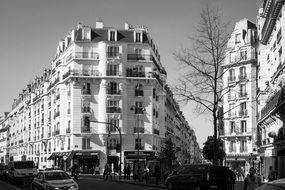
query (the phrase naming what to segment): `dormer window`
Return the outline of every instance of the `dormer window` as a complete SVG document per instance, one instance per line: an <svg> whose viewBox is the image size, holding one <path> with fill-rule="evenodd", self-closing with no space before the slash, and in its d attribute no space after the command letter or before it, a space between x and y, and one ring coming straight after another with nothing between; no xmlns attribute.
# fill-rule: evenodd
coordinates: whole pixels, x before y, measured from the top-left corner
<svg viewBox="0 0 285 190"><path fill-rule="evenodd" d="M135 32L134 39L135 42L142 42L142 32Z"/></svg>
<svg viewBox="0 0 285 190"><path fill-rule="evenodd" d="M239 44L241 41L241 34L239 33L235 35L235 44Z"/></svg>
<svg viewBox="0 0 285 190"><path fill-rule="evenodd" d="M90 28L83 28L82 31L83 29L82 33L83 37L82 35L82 40L90 40L91 38L91 32Z"/></svg>
<svg viewBox="0 0 285 190"><path fill-rule="evenodd" d="M117 41L117 32L114 30L109 30L109 36L108 34L109 38L109 41Z"/></svg>

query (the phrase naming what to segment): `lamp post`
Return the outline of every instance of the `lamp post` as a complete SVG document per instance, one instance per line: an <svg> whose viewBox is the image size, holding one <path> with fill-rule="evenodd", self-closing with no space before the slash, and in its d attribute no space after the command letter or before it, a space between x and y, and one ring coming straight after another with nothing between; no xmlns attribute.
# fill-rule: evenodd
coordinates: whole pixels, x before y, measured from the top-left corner
<svg viewBox="0 0 285 190"><path fill-rule="evenodd" d="M95 123L100 123L114 126L118 131L119 133L120 149L120 162L119 167L120 165L119 174L119 179L121 179L121 173L122 157L122 140L121 129L113 123L104 122L98 121L89 121ZM107 149L108 151L108 144L107 145ZM107 154L107 159L108 159L108 155ZM108 139L107 142L108 143ZM107 151L105 152L107 153ZM109 133L109 130L108 131Z"/></svg>

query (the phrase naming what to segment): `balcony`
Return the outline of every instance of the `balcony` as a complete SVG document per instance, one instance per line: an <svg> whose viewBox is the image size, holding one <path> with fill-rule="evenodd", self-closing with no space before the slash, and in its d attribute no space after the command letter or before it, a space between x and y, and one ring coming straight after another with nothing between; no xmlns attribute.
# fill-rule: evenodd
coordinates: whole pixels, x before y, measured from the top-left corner
<svg viewBox="0 0 285 190"><path fill-rule="evenodd" d="M232 77L228 77L228 83L232 83L236 81L236 77L234 76L230 76Z"/></svg>
<svg viewBox="0 0 285 190"><path fill-rule="evenodd" d="M123 74L119 71L107 70L106 73L107 76L120 76Z"/></svg>
<svg viewBox="0 0 285 190"><path fill-rule="evenodd" d="M144 91L142 90L135 90L135 96L140 96L140 97L144 95Z"/></svg>
<svg viewBox="0 0 285 190"><path fill-rule="evenodd" d="M134 133L144 133L144 127L134 127Z"/></svg>
<svg viewBox="0 0 285 190"><path fill-rule="evenodd" d="M108 95L121 95L121 91L119 90L114 90L108 89L107 92Z"/></svg>
<svg viewBox="0 0 285 190"><path fill-rule="evenodd" d="M82 95L91 95L91 89L83 89L82 91Z"/></svg>
<svg viewBox="0 0 285 190"><path fill-rule="evenodd" d="M67 55L66 62L67 62L73 59L92 59L99 60L99 54L95 52L76 52L72 54L71 53L68 57Z"/></svg>
<svg viewBox="0 0 285 190"><path fill-rule="evenodd" d="M248 114L248 112L245 108L244 110L240 110L239 112L239 116L242 117L249 115Z"/></svg>
<svg viewBox="0 0 285 190"><path fill-rule="evenodd" d="M50 84L47 90L49 90L55 86L59 81L59 77L55 78L54 82L50 83Z"/></svg>
<svg viewBox="0 0 285 190"><path fill-rule="evenodd" d="M119 107L107 107L107 108L106 112L109 113L121 113L121 108Z"/></svg>
<svg viewBox="0 0 285 190"><path fill-rule="evenodd" d="M247 80L247 75L245 74L241 75L239 75L239 81L243 81Z"/></svg>
<svg viewBox="0 0 285 190"><path fill-rule="evenodd" d="M146 76L144 72L138 71L138 69L136 68L127 68L126 71L126 77L145 77Z"/></svg>
<svg viewBox="0 0 285 190"><path fill-rule="evenodd" d="M127 60L130 60L134 61L132 60L139 61L152 61L153 57L152 55L148 55L134 54L128 54L127 56Z"/></svg>
<svg viewBox="0 0 285 190"><path fill-rule="evenodd" d="M63 79L64 79L70 76L77 76L88 77L88 76L92 77L97 76L101 76L101 73L97 70L89 70L85 69L81 70L77 69L78 70L71 70L67 72L63 75Z"/></svg>
<svg viewBox="0 0 285 190"><path fill-rule="evenodd" d="M284 101L284 99L279 97L282 96L283 92L282 94L282 89L281 89L275 93L271 94L266 102L266 105L262 108L261 113L260 121L261 120L262 120L272 112L277 111L276 109L282 105L283 105Z"/></svg>
<svg viewBox="0 0 285 190"><path fill-rule="evenodd" d="M82 113L91 113L91 110L89 106L86 106L82 107Z"/></svg>
<svg viewBox="0 0 285 190"><path fill-rule="evenodd" d="M228 117L233 118L231 117L236 117L236 112L228 112Z"/></svg>
<svg viewBox="0 0 285 190"><path fill-rule="evenodd" d="M90 126L85 126L81 127L81 132L84 133L90 133L91 131L91 130Z"/></svg>
<svg viewBox="0 0 285 190"><path fill-rule="evenodd" d="M245 92L239 94L239 98L243 98L247 97L247 93Z"/></svg>
<svg viewBox="0 0 285 190"><path fill-rule="evenodd" d="M107 58L117 58L118 59L122 57L121 53L114 51L109 51L111 52L107 52Z"/></svg>
<svg viewBox="0 0 285 190"><path fill-rule="evenodd" d="M42 96L40 95L37 96L33 98L33 102L35 102Z"/></svg>

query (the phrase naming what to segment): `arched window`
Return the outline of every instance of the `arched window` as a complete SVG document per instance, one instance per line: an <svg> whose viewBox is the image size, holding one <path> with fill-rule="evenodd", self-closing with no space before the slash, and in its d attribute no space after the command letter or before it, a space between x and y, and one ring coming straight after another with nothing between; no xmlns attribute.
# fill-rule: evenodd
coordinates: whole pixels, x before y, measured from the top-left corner
<svg viewBox="0 0 285 190"><path fill-rule="evenodd" d="M143 96L143 85L141 84L137 84L135 88L135 96Z"/></svg>

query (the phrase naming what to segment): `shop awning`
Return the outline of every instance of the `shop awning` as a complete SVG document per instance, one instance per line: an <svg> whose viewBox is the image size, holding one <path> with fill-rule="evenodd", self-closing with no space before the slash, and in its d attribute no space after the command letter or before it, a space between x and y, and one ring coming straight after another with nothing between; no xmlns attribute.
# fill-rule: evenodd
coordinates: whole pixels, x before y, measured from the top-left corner
<svg viewBox="0 0 285 190"><path fill-rule="evenodd" d="M50 157L49 156L48 160L55 159L56 157L60 157L58 158L66 156L68 159L72 153L72 151L69 152L56 152L52 153Z"/></svg>

